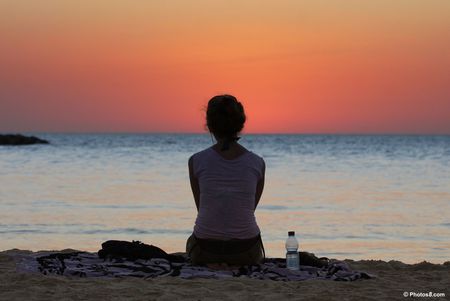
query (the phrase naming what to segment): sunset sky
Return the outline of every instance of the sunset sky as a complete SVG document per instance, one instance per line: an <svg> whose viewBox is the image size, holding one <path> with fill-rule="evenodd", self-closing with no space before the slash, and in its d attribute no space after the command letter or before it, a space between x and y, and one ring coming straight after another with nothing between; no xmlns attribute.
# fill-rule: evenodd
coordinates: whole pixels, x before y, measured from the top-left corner
<svg viewBox="0 0 450 301"><path fill-rule="evenodd" d="M277 0L170 0L166 1L120 0L0 0L0 132L204 132L204 107L213 94L232 93L244 104L248 117L245 133L427 133L450 134L450 0L331 0L327 1Z"/></svg>

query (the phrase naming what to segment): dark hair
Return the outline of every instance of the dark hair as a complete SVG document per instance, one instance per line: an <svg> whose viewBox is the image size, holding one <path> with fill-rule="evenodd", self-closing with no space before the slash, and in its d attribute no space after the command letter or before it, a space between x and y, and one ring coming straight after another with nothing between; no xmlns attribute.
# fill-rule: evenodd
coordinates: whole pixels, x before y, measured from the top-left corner
<svg viewBox="0 0 450 301"><path fill-rule="evenodd" d="M209 100L206 113L206 117L207 127L211 133L220 138L230 138L234 137L243 129L246 118L242 104L232 95L217 95Z"/></svg>

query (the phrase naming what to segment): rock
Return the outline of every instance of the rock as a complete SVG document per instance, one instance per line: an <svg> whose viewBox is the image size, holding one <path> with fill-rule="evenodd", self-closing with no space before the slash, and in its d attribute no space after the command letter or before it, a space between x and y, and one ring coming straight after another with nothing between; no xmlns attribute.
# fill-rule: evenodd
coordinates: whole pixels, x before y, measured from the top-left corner
<svg viewBox="0 0 450 301"><path fill-rule="evenodd" d="M1 135L0 133L0 145L19 145L40 144L49 144L49 142L45 140L38 138L34 136L25 136L18 134L13 134Z"/></svg>

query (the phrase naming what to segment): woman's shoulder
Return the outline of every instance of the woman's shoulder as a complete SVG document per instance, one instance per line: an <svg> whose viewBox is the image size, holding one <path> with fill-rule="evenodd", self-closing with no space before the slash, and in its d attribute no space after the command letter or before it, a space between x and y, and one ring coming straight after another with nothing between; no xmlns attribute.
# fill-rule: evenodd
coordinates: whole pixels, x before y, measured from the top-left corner
<svg viewBox="0 0 450 301"><path fill-rule="evenodd" d="M263 157L252 151L247 149L248 154L253 158L256 160L263 161L264 161Z"/></svg>
<svg viewBox="0 0 450 301"><path fill-rule="evenodd" d="M265 162L262 156L261 156L257 154L252 151L248 150L248 157L254 162L261 167L261 168L265 166Z"/></svg>
<svg viewBox="0 0 450 301"><path fill-rule="evenodd" d="M198 160L202 161L209 157L215 158L220 156L221 155L217 156L216 151L211 147L209 147L202 150L191 155L189 159L189 161L193 162L194 160ZM239 159L243 159L245 158L252 161L257 163L258 164L264 165L265 163L263 157L257 154L252 151L242 147L244 151L241 155L234 159L237 159L235 160L226 160L229 161L242 161Z"/></svg>
<svg viewBox="0 0 450 301"><path fill-rule="evenodd" d="M210 153L212 149L210 148L212 147L207 147L209 148L206 148L200 151L195 153L190 156L189 161L191 161L195 159L196 158L205 157L203 156L208 156Z"/></svg>

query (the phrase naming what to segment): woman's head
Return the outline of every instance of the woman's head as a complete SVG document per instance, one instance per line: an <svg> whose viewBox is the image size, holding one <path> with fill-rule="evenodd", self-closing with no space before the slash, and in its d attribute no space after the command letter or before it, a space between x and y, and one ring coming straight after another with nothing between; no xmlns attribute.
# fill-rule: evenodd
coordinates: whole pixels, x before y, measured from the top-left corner
<svg viewBox="0 0 450 301"><path fill-rule="evenodd" d="M246 118L242 104L232 95L217 95L209 100L206 113L206 125L210 132L213 133L216 138L231 138L236 136L243 129Z"/></svg>

